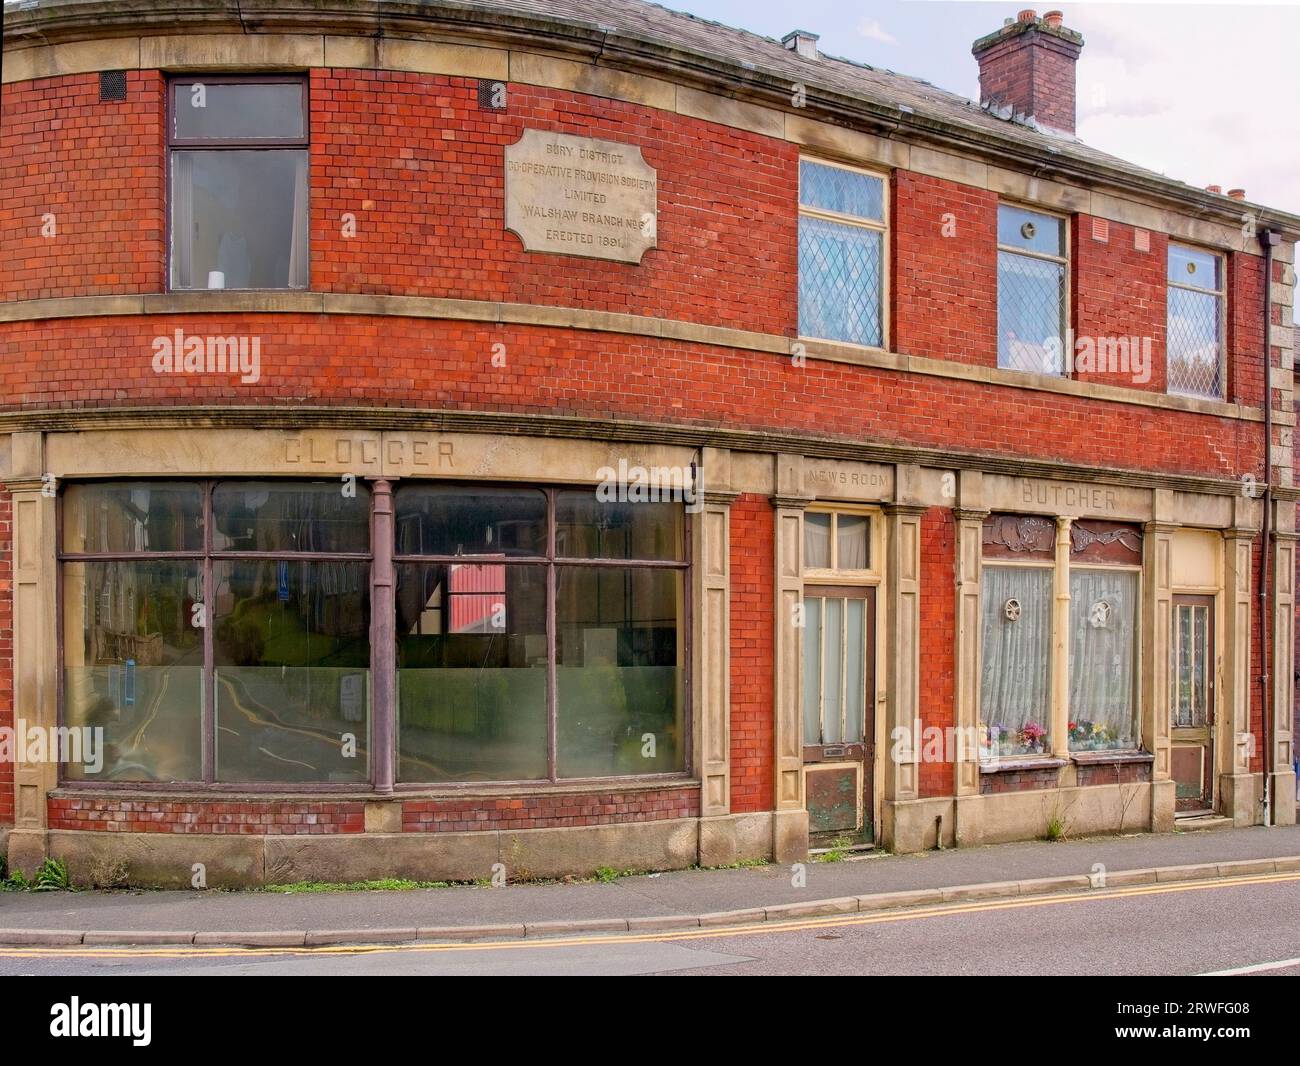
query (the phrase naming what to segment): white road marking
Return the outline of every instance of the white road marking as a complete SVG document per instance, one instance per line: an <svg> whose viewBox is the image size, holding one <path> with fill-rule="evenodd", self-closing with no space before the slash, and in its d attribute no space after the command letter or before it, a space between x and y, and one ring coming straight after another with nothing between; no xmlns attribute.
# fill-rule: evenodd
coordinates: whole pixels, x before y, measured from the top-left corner
<svg viewBox="0 0 1300 1066"><path fill-rule="evenodd" d="M1203 973L1198 976L1225 976L1249 974L1300 966L1300 957L1272 962L1262 963L1224 970Z"/></svg>

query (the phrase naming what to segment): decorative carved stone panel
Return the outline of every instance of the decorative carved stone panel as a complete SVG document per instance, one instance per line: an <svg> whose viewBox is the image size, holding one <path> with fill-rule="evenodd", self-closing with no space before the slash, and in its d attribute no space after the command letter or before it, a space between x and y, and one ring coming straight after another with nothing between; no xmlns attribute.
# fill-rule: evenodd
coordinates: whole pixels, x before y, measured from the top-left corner
<svg viewBox="0 0 1300 1066"><path fill-rule="evenodd" d="M995 514L985 519L983 529L983 553L986 558L1031 559L1049 560L1053 558L1056 532L1056 523L1051 519L1038 516Z"/></svg>

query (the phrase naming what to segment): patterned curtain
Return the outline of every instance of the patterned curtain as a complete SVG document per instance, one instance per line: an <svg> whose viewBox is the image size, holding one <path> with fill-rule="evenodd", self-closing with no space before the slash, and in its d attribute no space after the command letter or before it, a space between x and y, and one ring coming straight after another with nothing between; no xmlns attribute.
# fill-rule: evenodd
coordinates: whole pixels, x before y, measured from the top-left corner
<svg viewBox="0 0 1300 1066"><path fill-rule="evenodd" d="M1049 568L984 566L982 582L983 620L983 657L981 691L981 714L985 736L980 739L992 755L1028 754L1050 750L1048 737L1050 708L1049 683L1053 570Z"/></svg>
<svg viewBox="0 0 1300 1066"><path fill-rule="evenodd" d="M1136 749L1134 686L1138 574L1129 570L1072 570L1070 582L1069 670L1070 750Z"/></svg>

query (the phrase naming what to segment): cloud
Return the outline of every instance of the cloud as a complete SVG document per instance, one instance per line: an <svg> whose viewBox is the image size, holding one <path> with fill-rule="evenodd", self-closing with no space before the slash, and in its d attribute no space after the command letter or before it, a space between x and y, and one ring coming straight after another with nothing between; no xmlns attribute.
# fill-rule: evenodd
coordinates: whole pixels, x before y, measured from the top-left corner
<svg viewBox="0 0 1300 1066"><path fill-rule="evenodd" d="M897 39L883 28L877 20L866 18L859 23L857 30L859 35L869 40L887 44L898 44Z"/></svg>
<svg viewBox="0 0 1300 1066"><path fill-rule="evenodd" d="M1258 19L1230 18L1223 8L1183 7L1173 16L1168 8L1091 6L1081 7L1073 25L1087 38L1078 69L1079 136L1090 145L1195 186L1244 187L1250 200L1284 210L1300 211L1300 123L1295 105L1294 41L1300 37L1300 10L1270 10L1268 33L1261 33Z"/></svg>

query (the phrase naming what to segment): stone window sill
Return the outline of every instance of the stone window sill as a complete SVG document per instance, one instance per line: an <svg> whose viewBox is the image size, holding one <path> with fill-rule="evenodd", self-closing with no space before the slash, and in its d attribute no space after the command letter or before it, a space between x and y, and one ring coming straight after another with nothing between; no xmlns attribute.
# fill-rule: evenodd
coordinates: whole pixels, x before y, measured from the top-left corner
<svg viewBox="0 0 1300 1066"><path fill-rule="evenodd" d="M1058 769L1066 765L1069 760L1055 757L1041 757L1037 758L1011 758L993 763L980 762L980 774L1012 773L1016 772L1053 769Z"/></svg>
<svg viewBox="0 0 1300 1066"><path fill-rule="evenodd" d="M1148 763L1154 762L1154 755L1144 751L1100 751L1072 753L1070 759L1077 765L1108 765L1115 764Z"/></svg>

